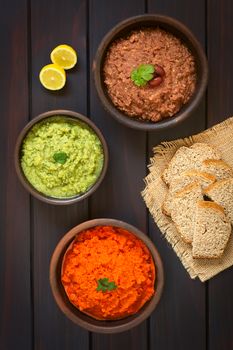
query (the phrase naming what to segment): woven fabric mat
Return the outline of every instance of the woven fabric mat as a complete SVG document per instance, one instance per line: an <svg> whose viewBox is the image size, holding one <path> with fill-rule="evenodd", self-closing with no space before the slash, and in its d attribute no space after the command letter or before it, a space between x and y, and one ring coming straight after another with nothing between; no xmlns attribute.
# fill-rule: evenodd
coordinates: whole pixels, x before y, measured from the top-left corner
<svg viewBox="0 0 233 350"><path fill-rule="evenodd" d="M221 151L222 155L222 159L233 167L233 116L225 121L199 134L183 139L176 140L171 142L164 142L153 149L154 155L149 166L149 173L145 180L146 186L142 194L145 202L155 222L166 239L169 242L192 279L198 277L202 281L206 281L220 272L233 265L233 236L232 234L222 258L217 259L193 259L190 245L183 242L178 233L175 226L169 217L165 216L162 212L161 207L168 189L160 176L177 150L182 146L189 146L197 142L209 143Z"/></svg>

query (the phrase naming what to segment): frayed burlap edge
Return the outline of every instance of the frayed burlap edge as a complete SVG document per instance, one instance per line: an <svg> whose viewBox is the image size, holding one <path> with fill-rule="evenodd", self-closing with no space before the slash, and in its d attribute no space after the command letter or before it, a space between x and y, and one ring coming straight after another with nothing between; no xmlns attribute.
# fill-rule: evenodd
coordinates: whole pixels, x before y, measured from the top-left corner
<svg viewBox="0 0 233 350"><path fill-rule="evenodd" d="M199 277L201 281L205 281L227 268L233 265L233 240L232 235L223 256L219 259L193 259L191 250L191 246L182 241L173 222L166 216L162 212L161 207L168 190L161 178L162 173L177 150L182 146L189 146L197 142L203 142L212 145L221 151L223 160L224 160L233 167L233 116L225 121L203 132L193 136L169 142L164 142L157 146L153 149L154 155L150 160L149 173L145 180L146 187L142 193L143 198L155 222L166 239L169 242L192 279L193 278Z"/></svg>

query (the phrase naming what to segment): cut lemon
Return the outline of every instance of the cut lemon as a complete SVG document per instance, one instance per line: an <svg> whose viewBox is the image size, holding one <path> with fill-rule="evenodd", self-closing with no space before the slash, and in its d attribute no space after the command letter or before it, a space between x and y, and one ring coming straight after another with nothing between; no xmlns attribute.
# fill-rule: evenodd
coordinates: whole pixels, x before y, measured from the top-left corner
<svg viewBox="0 0 233 350"><path fill-rule="evenodd" d="M41 84L46 88L50 90L59 90L63 88L66 82L66 74L63 68L55 64L50 64L43 67L40 72L39 77Z"/></svg>
<svg viewBox="0 0 233 350"><path fill-rule="evenodd" d="M74 67L76 65L77 61L77 55L75 51L71 46L65 45L60 45L53 49L53 50L50 55L51 61L56 64L65 69L70 69Z"/></svg>

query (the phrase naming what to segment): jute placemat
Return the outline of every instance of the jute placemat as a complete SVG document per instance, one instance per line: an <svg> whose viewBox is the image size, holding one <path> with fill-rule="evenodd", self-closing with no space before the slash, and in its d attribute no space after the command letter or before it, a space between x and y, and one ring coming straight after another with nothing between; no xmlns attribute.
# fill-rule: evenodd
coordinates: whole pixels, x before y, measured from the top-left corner
<svg viewBox="0 0 233 350"><path fill-rule="evenodd" d="M203 142L214 146L221 151L223 160L224 160L233 167L233 116L225 121L203 132L185 139L181 139L170 142L164 142L153 149L154 155L149 166L149 173L145 180L146 186L142 194L145 202L155 222L164 236L171 245L192 279L198 277L202 281L206 281L220 272L233 265L233 236L231 236L226 249L222 257L218 259L193 259L190 245L183 242L180 237L171 219L163 214L161 208L163 201L168 190L161 178L161 174L177 150L182 146L189 146L197 142Z"/></svg>

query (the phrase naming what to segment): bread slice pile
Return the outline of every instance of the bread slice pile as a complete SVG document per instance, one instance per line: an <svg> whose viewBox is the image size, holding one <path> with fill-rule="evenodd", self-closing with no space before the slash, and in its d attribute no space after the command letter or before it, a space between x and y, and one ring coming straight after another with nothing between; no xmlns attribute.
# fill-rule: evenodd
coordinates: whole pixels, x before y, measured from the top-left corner
<svg viewBox="0 0 233 350"><path fill-rule="evenodd" d="M168 187L168 192L162 207L164 214L170 216L182 238L185 242L192 245L192 254L194 258L217 258L221 257L223 253L231 234L231 225L233 225L233 169L221 159L221 155L219 151L210 145L203 143L196 143L189 147L180 147L173 157L163 173L162 178Z"/></svg>

